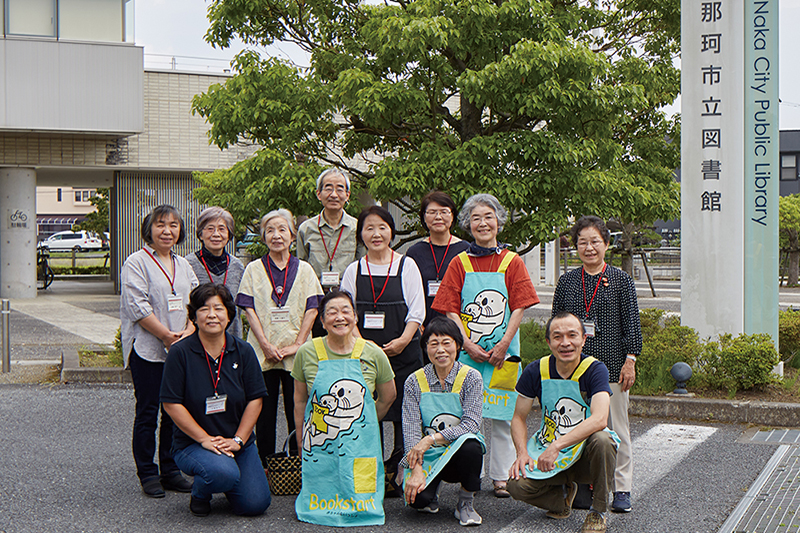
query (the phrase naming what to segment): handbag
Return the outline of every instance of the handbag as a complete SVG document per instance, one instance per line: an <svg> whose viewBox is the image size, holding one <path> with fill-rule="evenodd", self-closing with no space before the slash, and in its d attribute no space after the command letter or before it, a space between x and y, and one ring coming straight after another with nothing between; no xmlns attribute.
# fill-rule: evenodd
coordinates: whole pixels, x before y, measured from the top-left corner
<svg viewBox="0 0 800 533"><path fill-rule="evenodd" d="M266 456L266 472L270 488L272 494L277 495L294 495L299 494L302 485L301 466L301 457L298 455L290 455L289 448L289 444L295 436L295 431L291 431L284 444L282 452L270 454Z"/></svg>

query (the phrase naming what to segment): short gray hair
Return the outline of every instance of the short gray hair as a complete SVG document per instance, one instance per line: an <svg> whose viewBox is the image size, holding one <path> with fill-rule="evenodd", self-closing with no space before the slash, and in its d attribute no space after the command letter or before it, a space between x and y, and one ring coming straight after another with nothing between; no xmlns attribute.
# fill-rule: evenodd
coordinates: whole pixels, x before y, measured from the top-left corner
<svg viewBox="0 0 800 533"><path fill-rule="evenodd" d="M260 234L262 241L266 242L265 239L265 233L268 222L273 219L279 217L284 219L288 225L292 236L296 235L294 220L294 217L288 209L280 208L269 212L262 217L259 224L260 228Z"/></svg>
<svg viewBox="0 0 800 533"><path fill-rule="evenodd" d="M234 238L234 234L235 224L232 215L226 210L218 206L212 206L203 210L198 217L196 225L196 234L198 239L202 241L202 232L205 226L213 221L221 218L224 222L227 228L228 234L228 242Z"/></svg>
<svg viewBox="0 0 800 533"><path fill-rule="evenodd" d="M346 185L346 189L349 193L350 189L350 177L348 172L344 170L340 169L336 167L330 167L325 170L321 173L317 179L316 184L316 190L321 191L323 186L324 178L331 177L337 175L341 175L345 179Z"/></svg>
<svg viewBox="0 0 800 533"><path fill-rule="evenodd" d="M470 220L472 212L479 204L490 208L493 210L498 221L498 232L502 231L505 223L507 222L508 214L505 208L500 203L494 195L484 193L480 193L474 195L467 199L458 215L458 221L460 226L465 232L470 233Z"/></svg>

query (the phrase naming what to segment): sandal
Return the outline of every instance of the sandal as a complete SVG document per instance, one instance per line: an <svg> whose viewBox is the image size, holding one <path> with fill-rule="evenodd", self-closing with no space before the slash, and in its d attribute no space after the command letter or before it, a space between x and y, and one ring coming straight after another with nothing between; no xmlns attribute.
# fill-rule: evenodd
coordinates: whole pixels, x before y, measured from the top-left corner
<svg viewBox="0 0 800 533"><path fill-rule="evenodd" d="M495 497L500 498L507 498L511 496L507 489L507 483L500 481L493 481L493 492Z"/></svg>

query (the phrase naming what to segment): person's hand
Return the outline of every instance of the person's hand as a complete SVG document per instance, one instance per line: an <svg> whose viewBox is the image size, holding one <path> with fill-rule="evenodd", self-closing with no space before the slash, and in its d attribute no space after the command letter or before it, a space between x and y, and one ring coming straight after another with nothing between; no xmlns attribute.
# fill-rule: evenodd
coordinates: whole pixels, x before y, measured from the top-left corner
<svg viewBox="0 0 800 533"><path fill-rule="evenodd" d="M277 352L282 360L287 357L294 356L298 350L300 346L297 342L293 344L277 350Z"/></svg>
<svg viewBox="0 0 800 533"><path fill-rule="evenodd" d="M558 458L559 450L551 443L541 455L537 458L537 467L540 471L545 472L552 471L555 467L555 462Z"/></svg>
<svg viewBox="0 0 800 533"><path fill-rule="evenodd" d="M176 342L182 338L182 332L177 332L169 331L160 339L168 351L172 344Z"/></svg>
<svg viewBox="0 0 800 533"><path fill-rule="evenodd" d="M269 362L276 363L281 362L282 358L277 348L272 344L268 342L263 343L259 341L259 344L265 357Z"/></svg>
<svg viewBox="0 0 800 533"><path fill-rule="evenodd" d="M622 393L623 392L629 391L635 382L635 362L631 359L626 357L626 360L620 372L620 377L619 382Z"/></svg>
<svg viewBox="0 0 800 533"><path fill-rule="evenodd" d="M530 470L535 469L535 464L532 458L525 451L523 453L517 456L509 471L509 478L517 480L525 476L524 472L526 467Z"/></svg>
<svg viewBox="0 0 800 533"><path fill-rule="evenodd" d="M416 468L405 482L405 495L407 503L414 503L417 495L424 490L426 484L425 475L421 468Z"/></svg>
<svg viewBox="0 0 800 533"><path fill-rule="evenodd" d="M477 362L480 363L488 361L490 357L488 353L481 347L477 343L465 338L463 348L472 359Z"/></svg>
<svg viewBox="0 0 800 533"><path fill-rule="evenodd" d="M238 443L237 443L232 439L225 438L220 436L216 436L211 438L211 444L220 452L230 457L234 457L234 453L239 451L241 448Z"/></svg>
<svg viewBox="0 0 800 533"><path fill-rule="evenodd" d="M510 345L510 341L505 341L505 339L502 339L488 352L489 358L488 362L493 366L499 369L503 366L508 348Z"/></svg>
<svg viewBox="0 0 800 533"><path fill-rule="evenodd" d="M408 344L408 341L405 341L401 336L390 341L382 346L383 350L388 357L393 357L401 353L405 349Z"/></svg>
<svg viewBox="0 0 800 533"><path fill-rule="evenodd" d="M409 467L413 469L416 465L422 466L424 454L432 445L432 444L426 435L409 451L407 456Z"/></svg>

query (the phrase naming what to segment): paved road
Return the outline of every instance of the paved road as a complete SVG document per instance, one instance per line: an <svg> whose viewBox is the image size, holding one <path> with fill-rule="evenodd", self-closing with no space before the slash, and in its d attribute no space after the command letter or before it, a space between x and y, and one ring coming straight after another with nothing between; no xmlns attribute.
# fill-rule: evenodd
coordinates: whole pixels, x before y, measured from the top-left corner
<svg viewBox="0 0 800 533"><path fill-rule="evenodd" d="M169 493L165 499L153 500L142 496L129 449L134 405L132 389L126 386L75 385L27 386L4 385L0 389L0 533L169 531L178 532L233 531L264 531L315 532L324 529L296 521L292 497L276 497L266 515L256 518L233 517L224 498L214 497L211 516L197 519L188 513L189 495ZM686 424L650 419L633 419L632 424L636 462L633 493L634 513L612 516L609 531L621 533L662 532L716 533L778 446L737 443L745 428L737 425ZM496 499L484 490L476 496L476 507L485 519L480 531L525 532L547 531L573 532L579 529L586 511L578 511L567 520L556 522L545 518L543 512L514 501ZM395 500L386 500L387 525L380 529L389 532L432 530L443 532L463 530L451 515L456 494L454 485L447 485L441 495L442 511L437 515L420 515ZM285 435L285 428L279 426L279 434Z"/></svg>

